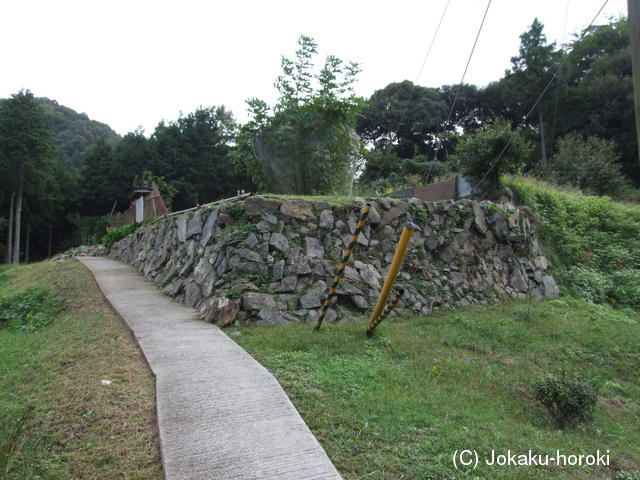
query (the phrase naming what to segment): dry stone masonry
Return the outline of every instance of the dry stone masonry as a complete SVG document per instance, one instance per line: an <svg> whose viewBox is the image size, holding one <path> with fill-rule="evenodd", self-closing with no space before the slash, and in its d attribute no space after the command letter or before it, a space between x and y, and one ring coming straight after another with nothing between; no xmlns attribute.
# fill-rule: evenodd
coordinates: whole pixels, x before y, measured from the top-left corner
<svg viewBox="0 0 640 480"><path fill-rule="evenodd" d="M242 201L165 217L144 224L136 232L111 247L111 257L133 264L145 276L153 280L166 294L200 310L204 319L224 327L241 320L270 324L285 324L302 321L315 322L343 253L350 240L365 201L361 199L348 205L331 206L325 201L311 203L303 199L286 200L255 196ZM374 201L366 223L325 321L349 321L361 314L370 315L385 279L403 226L409 220L421 228L413 234L397 284L404 286L405 294L393 314L428 314L434 309L483 303L498 299L555 296L559 293L553 277L547 274L548 262L534 234L534 222L528 210L516 208L512 203L468 200L431 202L380 199Z"/></svg>

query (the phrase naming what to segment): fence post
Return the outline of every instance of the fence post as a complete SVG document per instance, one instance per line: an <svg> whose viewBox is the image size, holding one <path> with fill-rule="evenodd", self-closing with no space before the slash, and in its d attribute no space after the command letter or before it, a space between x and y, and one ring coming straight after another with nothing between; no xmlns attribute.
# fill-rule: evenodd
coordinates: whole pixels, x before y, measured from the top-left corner
<svg viewBox="0 0 640 480"><path fill-rule="evenodd" d="M390 296L391 291L394 284L407 251L410 240L413 233L419 227L411 222L407 222L404 226L395 254L375 308L370 320L367 330L369 330L381 314Z"/></svg>
<svg viewBox="0 0 640 480"><path fill-rule="evenodd" d="M404 293L404 289L400 288L396 290L394 298L388 303L386 307L382 313L373 323L368 325L365 331L366 336L370 338L373 336L373 332L376 327L386 318L395 307L402 297Z"/></svg>
<svg viewBox="0 0 640 480"><path fill-rule="evenodd" d="M323 322L324 318L333 298L336 293L337 287L343 275L344 270L362 229L366 221L371 206L368 202L363 209L355 230L348 247L343 256L342 261L337 271L332 285L328 293L327 299L325 301L320 312L318 320L314 330L318 332Z"/></svg>

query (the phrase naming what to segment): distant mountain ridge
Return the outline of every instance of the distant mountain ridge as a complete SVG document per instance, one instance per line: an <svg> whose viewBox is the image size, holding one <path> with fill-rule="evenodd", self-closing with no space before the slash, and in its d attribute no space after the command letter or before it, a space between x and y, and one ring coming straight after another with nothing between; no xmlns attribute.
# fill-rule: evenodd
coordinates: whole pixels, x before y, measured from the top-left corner
<svg viewBox="0 0 640 480"><path fill-rule="evenodd" d="M55 100L44 97L40 97L36 99L43 107L46 116L52 125L52 133L53 141L64 164L68 164L79 169L87 152L98 139L103 138L113 145L123 138L106 124L90 119L87 114L78 112L68 107L61 105Z"/></svg>

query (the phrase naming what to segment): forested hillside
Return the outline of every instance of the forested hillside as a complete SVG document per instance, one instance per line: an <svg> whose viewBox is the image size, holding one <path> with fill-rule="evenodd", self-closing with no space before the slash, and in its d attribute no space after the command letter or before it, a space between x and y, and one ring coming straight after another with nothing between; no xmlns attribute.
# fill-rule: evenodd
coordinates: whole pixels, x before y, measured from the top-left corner
<svg viewBox="0 0 640 480"><path fill-rule="evenodd" d="M128 209L127 193L141 178L155 179L174 211L217 200L240 190L295 194L384 195L464 174L477 186L482 181L496 189L503 173L525 173L578 188L589 194L623 197L640 182L628 22L623 17L578 33L567 46L547 42L543 26L536 18L521 36L521 44L504 76L484 87L466 84L424 87L403 79L378 89L368 100L353 93L361 66L330 55L317 67L317 45L311 37L301 36L295 59L282 57L282 75L274 80L280 97L274 106L256 98L247 100L251 119L238 125L232 112L221 106L201 107L174 120L161 120L153 132L131 131L121 138L107 126L48 98L37 98L28 89L0 102L0 225L7 261L19 262L43 257L78 244L99 242L105 233L110 212Z"/></svg>
<svg viewBox="0 0 640 480"><path fill-rule="evenodd" d="M114 145L122 138L107 125L96 120L92 120L84 113L79 113L68 107L59 105L57 101L46 98L36 98L37 102L42 105L47 121L51 124L52 132L52 140L57 150L58 155L61 162L68 162L73 168L79 168L84 164L84 159L92 145L99 140L104 140Z"/></svg>

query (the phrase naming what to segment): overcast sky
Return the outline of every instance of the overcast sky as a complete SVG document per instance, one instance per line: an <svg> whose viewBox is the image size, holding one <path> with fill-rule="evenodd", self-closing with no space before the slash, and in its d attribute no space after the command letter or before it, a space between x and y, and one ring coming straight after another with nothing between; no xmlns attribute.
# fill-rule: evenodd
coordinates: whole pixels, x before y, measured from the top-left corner
<svg viewBox="0 0 640 480"><path fill-rule="evenodd" d="M24 88L39 97L46 97L106 124L122 135L141 126L149 136L161 120L172 121L199 108L225 104L242 123L247 120L245 100L256 97L272 105L278 99L274 81L280 73L280 56L294 57L300 34L314 38L320 47L316 65L322 65L327 54L362 64L355 92L365 97L393 82L410 80L431 88L460 82L489 0L394 0L383 2L356 0L326 0L311 3L298 0L177 0L126 0L96 1L6 0L0 4L0 51L0 98L6 98ZM519 37L537 17L544 25L548 41L567 42L596 16L606 0L492 0L464 82L482 86L501 78L510 66L510 58L518 53ZM627 12L627 0L609 0L595 22L601 25ZM448 8L428 58L427 54L448 2Z"/></svg>

